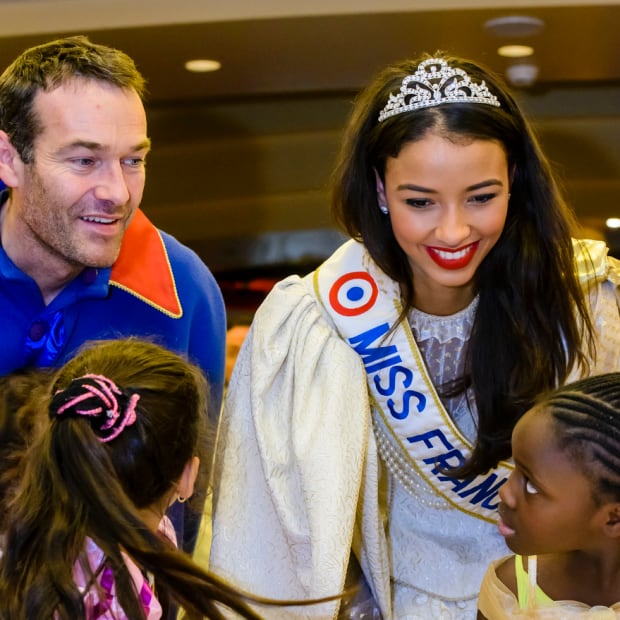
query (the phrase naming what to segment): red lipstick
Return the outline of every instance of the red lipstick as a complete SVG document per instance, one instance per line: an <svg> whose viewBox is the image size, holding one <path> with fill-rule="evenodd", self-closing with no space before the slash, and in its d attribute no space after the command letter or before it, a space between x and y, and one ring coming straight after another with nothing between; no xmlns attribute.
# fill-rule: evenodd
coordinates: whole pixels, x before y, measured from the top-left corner
<svg viewBox="0 0 620 620"><path fill-rule="evenodd" d="M480 243L477 241L461 248L454 249L426 246L426 249L430 257L436 264L442 268L452 270L462 269L470 263Z"/></svg>

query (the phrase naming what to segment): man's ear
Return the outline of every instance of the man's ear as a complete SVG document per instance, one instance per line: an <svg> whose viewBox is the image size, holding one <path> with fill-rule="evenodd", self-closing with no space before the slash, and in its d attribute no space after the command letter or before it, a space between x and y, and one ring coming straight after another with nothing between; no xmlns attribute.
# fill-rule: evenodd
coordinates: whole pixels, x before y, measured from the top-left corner
<svg viewBox="0 0 620 620"><path fill-rule="evenodd" d="M7 133L0 129L0 178L8 188L18 187L21 177L21 171L23 167L23 163L15 147L13 146Z"/></svg>
<svg viewBox="0 0 620 620"><path fill-rule="evenodd" d="M177 484L177 496L187 499L193 495L195 482L198 472L200 461L199 457L194 456L187 463Z"/></svg>
<svg viewBox="0 0 620 620"><path fill-rule="evenodd" d="M604 533L611 538L620 538L620 503L611 503L604 507L605 512L604 516L605 520L603 527Z"/></svg>

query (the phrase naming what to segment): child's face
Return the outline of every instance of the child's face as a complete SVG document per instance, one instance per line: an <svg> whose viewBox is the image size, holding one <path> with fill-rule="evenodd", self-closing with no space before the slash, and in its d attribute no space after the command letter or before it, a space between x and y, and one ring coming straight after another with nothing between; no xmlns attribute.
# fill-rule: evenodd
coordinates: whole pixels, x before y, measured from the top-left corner
<svg viewBox="0 0 620 620"><path fill-rule="evenodd" d="M499 493L501 499L498 528L512 552L524 555L559 552L590 548L601 539L601 512L606 508L594 503L590 482L567 454L560 449L555 440L553 421L550 414L540 409L533 409L524 415L513 431L512 446L515 469Z"/></svg>

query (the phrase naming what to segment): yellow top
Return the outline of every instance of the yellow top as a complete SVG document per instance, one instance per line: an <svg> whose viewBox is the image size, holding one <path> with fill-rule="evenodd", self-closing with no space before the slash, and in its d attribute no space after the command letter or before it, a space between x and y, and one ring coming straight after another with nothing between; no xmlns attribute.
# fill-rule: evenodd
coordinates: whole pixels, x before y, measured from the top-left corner
<svg viewBox="0 0 620 620"><path fill-rule="evenodd" d="M523 566L523 556L515 555L515 572L517 587L517 596L520 609L528 609L530 597L530 592L534 591L535 602L536 606L541 604L546 605L553 603L552 599L544 593L542 589L536 584L536 556L531 556L527 557L529 573Z"/></svg>

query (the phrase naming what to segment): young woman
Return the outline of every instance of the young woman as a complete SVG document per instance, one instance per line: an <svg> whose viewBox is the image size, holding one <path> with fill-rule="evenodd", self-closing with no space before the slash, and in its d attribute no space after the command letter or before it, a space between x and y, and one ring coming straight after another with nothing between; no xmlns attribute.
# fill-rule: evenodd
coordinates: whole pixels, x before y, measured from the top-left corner
<svg viewBox="0 0 620 620"><path fill-rule="evenodd" d="M616 372L587 378L550 393L520 419L513 432L512 443L515 470L500 491L499 530L511 550L518 554L493 563L484 578L479 601L479 619L498 620L520 617L571 620L581 618L620 619L620 373Z"/></svg>
<svg viewBox="0 0 620 620"><path fill-rule="evenodd" d="M369 587L368 612L387 618L475 618L480 582L489 561L505 554L505 544L495 527L498 490L510 474L510 437L515 423L542 392L587 372L595 374L620 367L619 266L601 242L572 241L570 216L528 122L501 80L474 62L440 55L400 63L381 72L356 101L334 177L333 212L351 238L314 273L303 279L293 276L278 284L258 311L238 359L221 426L221 458L215 502L212 567L234 582L264 596L311 597L326 595L354 576L358 564ZM336 613L336 603L315 613L325 618Z"/></svg>

